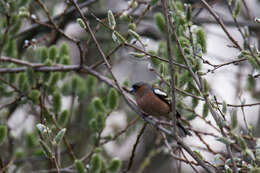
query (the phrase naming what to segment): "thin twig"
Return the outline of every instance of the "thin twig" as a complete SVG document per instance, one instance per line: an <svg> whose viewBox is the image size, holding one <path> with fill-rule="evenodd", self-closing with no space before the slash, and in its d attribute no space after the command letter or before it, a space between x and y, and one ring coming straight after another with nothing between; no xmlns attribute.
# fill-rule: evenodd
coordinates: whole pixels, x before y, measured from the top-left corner
<svg viewBox="0 0 260 173"><path fill-rule="evenodd" d="M46 14L51 24L54 26L55 30L62 34L63 36L71 41L73 41L75 43L79 42L79 41L71 37L66 34L65 33L64 31L60 29L51 16L51 15L48 10L45 4L40 0L36 0L42 8Z"/></svg>
<svg viewBox="0 0 260 173"><path fill-rule="evenodd" d="M136 141L132 149L131 155L129 159L128 165L126 170L123 171L123 173L127 173L131 168L134 160L135 154L136 149L140 141L141 137L142 136L147 125L146 121L143 125L143 126L140 131L136 139Z"/></svg>
<svg viewBox="0 0 260 173"><path fill-rule="evenodd" d="M200 173L198 171L190 161L189 164L196 173ZM180 150L183 156L186 160L188 160L185 154L182 150L183 149Z"/></svg>
<svg viewBox="0 0 260 173"><path fill-rule="evenodd" d="M14 58L3 56L1 57L0 58L0 62L8 62L16 64L25 66L34 68L35 67L40 67L45 65L38 63L40 64L32 63L28 62L30 61L26 61Z"/></svg>
<svg viewBox="0 0 260 173"><path fill-rule="evenodd" d="M129 128L130 127L136 123L140 118L138 116L137 118L129 122L126 127L113 136L112 139L106 140L100 143L100 145L103 145L111 141L114 141L115 140L120 136L126 132Z"/></svg>
<svg viewBox="0 0 260 173"><path fill-rule="evenodd" d="M0 170L0 173L4 173L8 168L10 166L11 166L16 159L15 156L12 160L11 159L7 165L6 165L1 169ZM0 165L1 166L0 169L2 167L2 165Z"/></svg>
<svg viewBox="0 0 260 173"><path fill-rule="evenodd" d="M32 24L30 27L23 30L16 35L13 36L12 39L18 37L22 36L27 33L29 33L36 29L37 29L43 25L51 23L49 19L46 19L42 21L40 25L40 23ZM90 5L94 3L95 2L97 1L95 0L87 0L79 4L80 8L82 8ZM76 10L76 8L75 7L71 7L67 10L66 15L68 16L72 16L72 15ZM52 17L53 21L56 21L60 19L63 15L63 13L56 15Z"/></svg>
<svg viewBox="0 0 260 173"><path fill-rule="evenodd" d="M131 47L140 52L145 54L145 55L149 56L153 58L155 58L161 61L169 63L169 61L160 57L156 55L153 55L137 47L133 45L128 43L125 43L123 44L129 47ZM188 68L184 65L180 64L176 62L173 62L173 64L177 66L182 68L186 69Z"/></svg>
<svg viewBox="0 0 260 173"><path fill-rule="evenodd" d="M209 4L204 0L200 0L205 6L206 8L215 19L219 24L230 40L232 42L233 42L234 45L241 51L242 49L238 43L230 34L227 30L226 26L225 25L218 15L217 15Z"/></svg>
<svg viewBox="0 0 260 173"><path fill-rule="evenodd" d="M2 55L2 51L4 47L4 44L6 44L6 40L8 39L8 34L10 26L11 14L11 8L9 4L7 7L8 8L9 8L7 13L5 14L6 20L6 27L2 37L2 41L0 43L0 56Z"/></svg>
<svg viewBox="0 0 260 173"><path fill-rule="evenodd" d="M252 22L254 19L254 18L252 14L253 11L249 9L249 8L246 1L244 0L242 0L243 3L248 15L249 18Z"/></svg>

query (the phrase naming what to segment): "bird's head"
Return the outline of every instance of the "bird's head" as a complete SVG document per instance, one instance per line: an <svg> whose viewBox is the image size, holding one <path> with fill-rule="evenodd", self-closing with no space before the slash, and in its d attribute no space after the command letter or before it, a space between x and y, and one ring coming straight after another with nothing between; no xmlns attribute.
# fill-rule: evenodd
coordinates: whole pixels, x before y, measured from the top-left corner
<svg viewBox="0 0 260 173"><path fill-rule="evenodd" d="M130 93L134 94L143 89L147 87L146 86L150 85L146 83L141 81L142 82L138 82L132 85L132 88L130 89Z"/></svg>

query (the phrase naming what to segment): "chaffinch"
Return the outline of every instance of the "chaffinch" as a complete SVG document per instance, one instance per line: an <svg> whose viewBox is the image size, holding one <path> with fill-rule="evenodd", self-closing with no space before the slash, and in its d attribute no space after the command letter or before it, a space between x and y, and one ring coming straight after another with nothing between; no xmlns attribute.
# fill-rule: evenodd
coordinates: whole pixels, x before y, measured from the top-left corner
<svg viewBox="0 0 260 173"><path fill-rule="evenodd" d="M145 113L156 117L163 116L169 119L170 117L171 108L170 104L167 99L167 94L160 89L161 88L156 87L144 82L138 82L134 84L133 83L130 93L133 93L136 97L137 106ZM186 129L182 126L178 119L180 119L181 115L177 112L176 111L178 129L180 132L182 136L191 135L191 133Z"/></svg>

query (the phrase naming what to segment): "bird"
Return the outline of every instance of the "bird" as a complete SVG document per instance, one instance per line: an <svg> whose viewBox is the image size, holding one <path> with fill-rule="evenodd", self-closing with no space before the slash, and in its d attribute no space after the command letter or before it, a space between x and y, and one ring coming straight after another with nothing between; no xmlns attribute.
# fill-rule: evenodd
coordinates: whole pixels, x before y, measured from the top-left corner
<svg viewBox="0 0 260 173"><path fill-rule="evenodd" d="M170 116L171 108L170 103L167 99L167 93L166 93L161 89L148 83L142 81L133 84L131 90L130 88L130 93L135 95L138 108L140 108L145 114L154 116L155 117L165 117L170 120ZM188 130L183 127L179 120L181 116L178 111L176 111L177 123L178 130L180 133L180 135L184 137L188 135L191 136L191 134Z"/></svg>

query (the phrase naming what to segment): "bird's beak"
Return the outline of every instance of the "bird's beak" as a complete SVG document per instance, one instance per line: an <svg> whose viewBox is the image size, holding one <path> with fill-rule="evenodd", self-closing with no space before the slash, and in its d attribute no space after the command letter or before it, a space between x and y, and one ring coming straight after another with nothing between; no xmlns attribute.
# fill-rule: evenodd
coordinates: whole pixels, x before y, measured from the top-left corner
<svg viewBox="0 0 260 173"><path fill-rule="evenodd" d="M132 95L135 91L135 90L133 87L129 90Z"/></svg>

